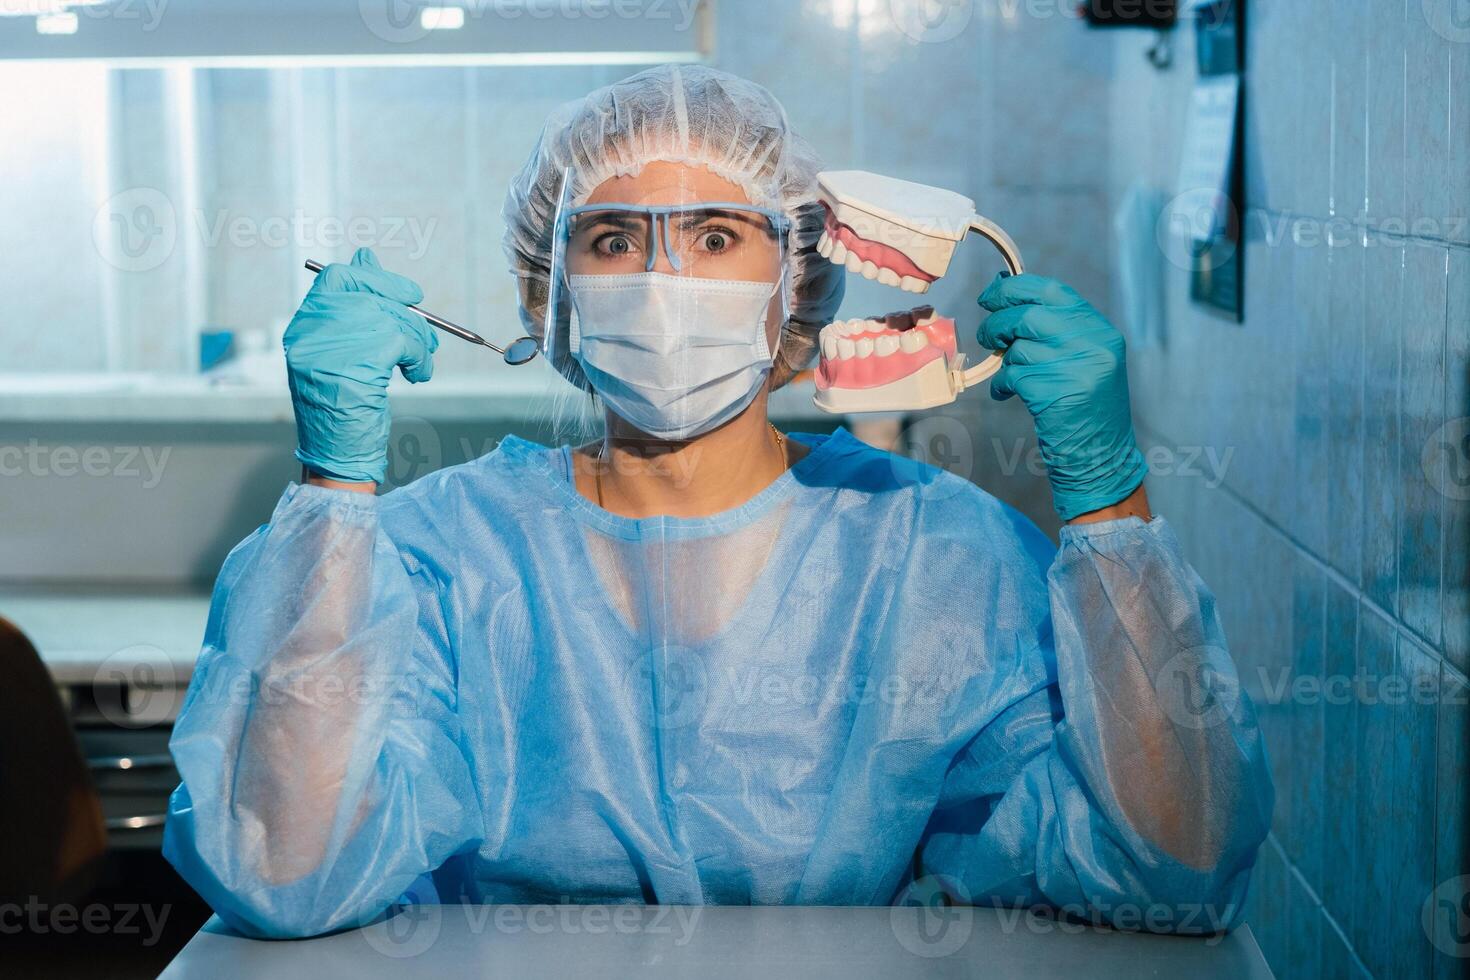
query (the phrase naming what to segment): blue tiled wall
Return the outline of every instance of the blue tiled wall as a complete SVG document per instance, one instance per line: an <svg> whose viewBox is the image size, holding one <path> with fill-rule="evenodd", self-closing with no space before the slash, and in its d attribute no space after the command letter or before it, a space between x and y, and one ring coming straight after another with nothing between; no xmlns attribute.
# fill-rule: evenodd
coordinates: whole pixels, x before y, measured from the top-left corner
<svg viewBox="0 0 1470 980"><path fill-rule="evenodd" d="M1255 878L1248 920L1280 976L1464 976L1470 947L1457 943L1468 920L1450 904L1466 899L1455 878L1466 873L1466 672L1470 667L1470 443L1470 69L1470 32L1434 24L1435 1L1255 0L1247 10L1245 319L1239 326L1190 304L1185 271L1168 266L1166 340L1131 347L1136 416L1147 442L1173 451L1201 445L1234 454L1221 486L1197 477L1157 476L1149 484L1156 509L1178 524L1192 560L1219 597L1235 656L1259 708L1279 789L1274 828ZM1173 69L1157 72L1143 58L1151 37L1119 37L1114 43L1108 155L1113 201L1136 179L1172 194L1194 71L1191 39L1181 31ZM1357 680L1344 698L1278 692L1284 679Z"/></svg>

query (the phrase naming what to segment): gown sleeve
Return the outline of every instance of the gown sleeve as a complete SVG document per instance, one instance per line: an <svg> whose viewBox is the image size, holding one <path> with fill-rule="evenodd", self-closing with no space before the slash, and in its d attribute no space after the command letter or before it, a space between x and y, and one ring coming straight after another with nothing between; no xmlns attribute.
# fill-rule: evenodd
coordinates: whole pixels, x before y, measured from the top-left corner
<svg viewBox="0 0 1470 980"><path fill-rule="evenodd" d="M204 644L170 744L182 781L171 797L163 854L231 928L255 937L303 937L359 924L386 909L416 880L477 841L481 814L456 712L456 686L441 591L431 574L391 541L381 525L380 498L310 486L292 486L268 523L232 551L215 585Z"/></svg>
<svg viewBox="0 0 1470 980"><path fill-rule="evenodd" d="M1018 659L1004 674L1030 679L983 723L954 760L919 850L916 874L932 875L961 901L1046 906L1123 928L1189 933L1221 932L1239 922L1258 846L1268 833L1273 795L1261 734L1226 647L1213 597L1184 558L1166 521L1125 519L1063 529L1061 547L1047 574L1050 621L1036 623L1030 636L997 637L998 656Z"/></svg>

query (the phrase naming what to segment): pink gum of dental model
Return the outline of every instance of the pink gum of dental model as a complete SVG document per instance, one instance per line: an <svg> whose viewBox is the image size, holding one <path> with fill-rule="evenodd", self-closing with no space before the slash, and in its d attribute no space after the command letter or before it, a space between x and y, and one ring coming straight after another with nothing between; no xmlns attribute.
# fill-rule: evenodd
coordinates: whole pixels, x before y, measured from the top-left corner
<svg viewBox="0 0 1470 980"><path fill-rule="evenodd" d="M933 283L937 277L923 271L901 251L891 246L863 238L850 227L837 221L831 210L827 208L825 218L825 230L832 239L842 243L851 255L856 255L862 262L872 261L879 269L887 269L901 277L910 277Z"/></svg>
<svg viewBox="0 0 1470 980"><path fill-rule="evenodd" d="M924 334L928 341L924 347L914 352L899 350L882 356L875 351L865 355L831 359L823 352L813 379L819 391L834 388L863 389L881 386L908 376L930 362L942 357L952 361L957 355L955 320L936 316L928 322L911 328ZM885 335L901 337L903 332L887 328L870 321L871 329L842 334L843 339L854 343L866 339L875 343ZM835 324L825 329L834 329Z"/></svg>

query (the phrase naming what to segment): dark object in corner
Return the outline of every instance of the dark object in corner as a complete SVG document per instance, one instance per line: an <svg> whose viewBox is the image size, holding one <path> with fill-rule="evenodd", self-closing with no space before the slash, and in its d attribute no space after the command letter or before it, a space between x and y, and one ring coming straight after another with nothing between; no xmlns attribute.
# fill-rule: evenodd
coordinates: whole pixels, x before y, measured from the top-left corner
<svg viewBox="0 0 1470 980"><path fill-rule="evenodd" d="M6 681L0 688L0 800L4 801L0 819L0 903L66 903L78 901L91 888L107 845L100 802L55 685L33 645L17 627L0 617L0 664Z"/></svg>

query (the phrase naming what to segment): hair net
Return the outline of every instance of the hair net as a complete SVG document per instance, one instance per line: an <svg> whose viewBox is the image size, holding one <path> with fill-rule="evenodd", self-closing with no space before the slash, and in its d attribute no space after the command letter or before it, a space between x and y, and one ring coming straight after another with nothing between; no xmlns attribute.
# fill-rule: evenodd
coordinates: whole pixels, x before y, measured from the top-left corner
<svg viewBox="0 0 1470 980"><path fill-rule="evenodd" d="M512 182L504 206L506 254L519 281L520 315L526 330L546 347L544 334L551 273L554 223L564 174L570 173L567 205L581 206L601 183L613 177L636 174L651 161L670 161L702 166L743 188L753 205L781 210L789 219L787 297L790 313L778 343L772 383L780 386L810 362L820 329L835 313L844 293L845 270L819 255L816 246L823 229L823 212L816 195L816 176L821 164L810 144L790 130L783 107L769 91L748 80L704 66L665 65L652 68L566 104L552 113L526 166ZM554 324L553 362L559 371L580 388L590 387L578 364L567 355L568 310L558 309Z"/></svg>

